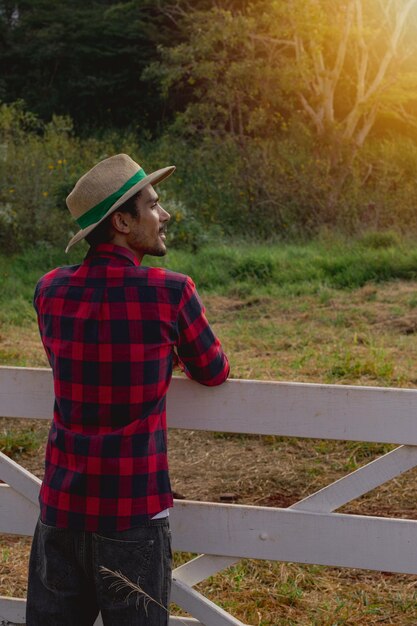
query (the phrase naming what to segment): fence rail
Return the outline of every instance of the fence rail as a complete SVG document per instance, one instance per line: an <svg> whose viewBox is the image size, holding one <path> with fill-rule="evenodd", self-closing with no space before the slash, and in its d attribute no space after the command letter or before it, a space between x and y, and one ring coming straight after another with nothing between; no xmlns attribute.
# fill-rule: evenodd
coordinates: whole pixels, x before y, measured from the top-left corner
<svg viewBox="0 0 417 626"><path fill-rule="evenodd" d="M417 544L417 521L334 513L338 508L417 465L417 390L311 384L231 380L221 387L209 389L182 378L174 378L168 396L169 427L175 428L302 437L404 444L286 509L186 501L177 501L171 515L174 550L200 553L198 557L179 567L173 573L172 600L194 617L188 618L171 617L170 625L187 624L211 626L242 625L239 621L193 589L196 584L245 557L270 560L298 562L416 574L417 564L410 546ZM0 367L0 415L4 417L51 419L54 393L50 369ZM41 481L0 453L0 478L5 484L0 485L0 532L32 535L38 514L37 497ZM0 623L24 624L25 603L23 599L0 598Z"/></svg>

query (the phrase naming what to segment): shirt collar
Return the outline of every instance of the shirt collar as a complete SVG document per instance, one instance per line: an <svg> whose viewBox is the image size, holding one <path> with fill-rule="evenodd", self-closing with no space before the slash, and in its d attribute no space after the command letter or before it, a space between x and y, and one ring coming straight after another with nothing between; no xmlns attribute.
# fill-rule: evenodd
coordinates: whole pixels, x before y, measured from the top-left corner
<svg viewBox="0 0 417 626"><path fill-rule="evenodd" d="M109 243L98 244L96 247L90 249L87 254L86 259L91 259L98 256L103 257L112 258L122 260L128 260L130 264L137 266L141 265L136 256L128 249L122 246L119 246Z"/></svg>

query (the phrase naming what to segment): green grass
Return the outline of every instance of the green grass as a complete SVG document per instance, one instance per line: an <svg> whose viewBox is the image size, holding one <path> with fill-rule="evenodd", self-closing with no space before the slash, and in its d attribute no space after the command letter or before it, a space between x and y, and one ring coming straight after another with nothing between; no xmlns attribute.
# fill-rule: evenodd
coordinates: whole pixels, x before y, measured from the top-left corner
<svg viewBox="0 0 417 626"><path fill-rule="evenodd" d="M361 241L341 246L336 243L331 245L316 243L300 245L277 244L265 245L217 246L206 247L194 254L171 251L164 264L173 269L191 274L201 289L222 294L240 293L248 289L251 294L258 291L274 294L284 290L295 295L303 293L313 293L322 288L352 289L360 287L369 282L381 282L394 279L415 279L417 275L417 246L397 244L386 248L365 247Z"/></svg>
<svg viewBox="0 0 417 626"><path fill-rule="evenodd" d="M0 433L0 451L7 455L7 456L14 457L23 453L29 453L34 451L39 447L40 439L37 433L30 430L17 430L19 431L4 429Z"/></svg>
<svg viewBox="0 0 417 626"><path fill-rule="evenodd" d="M172 250L163 258L145 257L144 264L163 265L173 270L191 275L201 292L211 293L242 298L261 294L275 296L288 295L319 294L323 305L331 298L331 289L356 289L370 282L378 283L396 279L413 280L417 278L417 246L412 243L387 239L386 246L376 245L373 239L365 239L354 243L328 242L315 242L301 245L276 243L267 245L243 244L206 246L195 252ZM82 246L66 256L64 252L48 247L28 249L21 254L9 257L0 256L0 322L16 325L23 324L34 317L31 302L35 284L40 276L57 265L79 263L85 253L86 247ZM409 308L415 308L417 300L414 295L410 300Z"/></svg>

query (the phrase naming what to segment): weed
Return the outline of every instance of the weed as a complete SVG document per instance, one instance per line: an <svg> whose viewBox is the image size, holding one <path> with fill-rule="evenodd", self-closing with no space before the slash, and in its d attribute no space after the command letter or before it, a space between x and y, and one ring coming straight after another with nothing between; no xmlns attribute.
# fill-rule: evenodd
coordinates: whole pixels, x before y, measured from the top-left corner
<svg viewBox="0 0 417 626"><path fill-rule="evenodd" d="M398 247L401 242L401 238L399 234L395 231L389 230L384 231L368 231L363 234L358 240L360 244L366 248L371 249L385 249L391 247Z"/></svg>
<svg viewBox="0 0 417 626"><path fill-rule="evenodd" d="M296 580L290 579L280 585L276 591L276 595L280 603L291 606L296 606L299 602L303 596L303 591L298 585Z"/></svg>
<svg viewBox="0 0 417 626"><path fill-rule="evenodd" d="M1 551L1 559L2 563L6 563L9 561L10 557L10 550L8 547L4 547Z"/></svg>
<svg viewBox="0 0 417 626"><path fill-rule="evenodd" d="M39 442L35 433L29 430L21 431L3 430L0 434L0 451L11 457L24 452L31 452L38 448Z"/></svg>
<svg viewBox="0 0 417 626"><path fill-rule="evenodd" d="M319 302L323 305L328 305L331 300L332 295L330 290L329 290L325 288L321 288L320 290L319 288L318 294Z"/></svg>
<svg viewBox="0 0 417 626"><path fill-rule="evenodd" d="M248 256L250 257L240 260L231 270L231 276L236 279L241 280L252 279L256 281L269 281L273 276L274 265L270 258L264 257Z"/></svg>
<svg viewBox="0 0 417 626"><path fill-rule="evenodd" d="M344 353L336 355L334 364L328 369L328 376L329 380L341 380L354 377L356 378L365 376L383 382L387 382L393 379L394 365L392 361L388 358L385 350L381 348L373 348L369 354L364 358L347 349Z"/></svg>
<svg viewBox="0 0 417 626"><path fill-rule="evenodd" d="M413 309L417 307L417 294L413 294L411 297L408 301L408 303L407 303L410 308Z"/></svg>

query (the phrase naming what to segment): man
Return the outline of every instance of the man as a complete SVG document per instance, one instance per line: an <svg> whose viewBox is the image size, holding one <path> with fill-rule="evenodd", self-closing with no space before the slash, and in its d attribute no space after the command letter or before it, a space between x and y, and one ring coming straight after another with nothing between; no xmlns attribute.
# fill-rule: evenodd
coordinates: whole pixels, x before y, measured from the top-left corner
<svg viewBox="0 0 417 626"><path fill-rule="evenodd" d="M191 279L181 274L140 265L144 254L163 256L166 252L166 226L170 216L161 206L154 187L176 169L168 166L149 175L127 155L120 154L100 162L80 179L66 200L69 209L81 229L71 240L66 250L85 237L91 247L83 264L58 268L45 275L37 285L34 299L41 337L53 372L55 396L54 415L46 451L45 474L40 493L40 517L34 536L30 561L26 626L92 626L100 610L105 626L167 626L171 571L171 557L168 510L173 505L167 465L165 400L174 364L178 363L189 377L205 385L223 384L229 373L228 362L204 315L204 309ZM143 592L130 593L132 588L124 585L119 575L139 586Z"/></svg>

